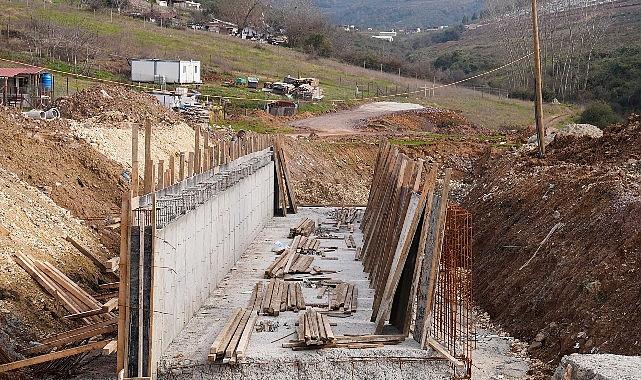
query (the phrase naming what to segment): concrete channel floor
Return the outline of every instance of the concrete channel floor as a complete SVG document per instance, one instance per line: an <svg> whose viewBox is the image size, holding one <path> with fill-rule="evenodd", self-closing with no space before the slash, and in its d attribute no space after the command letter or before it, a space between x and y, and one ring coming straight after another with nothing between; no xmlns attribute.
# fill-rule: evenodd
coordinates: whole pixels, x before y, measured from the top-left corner
<svg viewBox="0 0 641 380"><path fill-rule="evenodd" d="M276 256L271 250L275 242L292 243L287 237L289 228L305 217L311 218L318 223L327 220L330 208L300 208L298 214L270 220L232 270L164 353L158 367L158 379L393 379L449 379L451 375L450 365L431 351L420 350L418 343L410 338L401 344L370 349L330 349L299 351L283 348L282 344L296 338L295 329L298 314L292 311L282 312L278 317L260 316L257 322L272 320L280 325L276 332L254 332L251 338L246 360L234 366L208 363L207 358L209 348L235 308L246 307L254 285L259 281L268 282L263 273ZM348 318L330 317L330 322L337 323L333 330L336 335L359 334L374 334L375 325L370 320L373 295L361 262L354 260L356 249L348 249L343 239L322 239L321 247L335 246L339 249L326 255L338 257L338 260L324 260L316 256L313 265L328 270L338 270L331 277L356 284L359 290L358 311ZM306 303L326 303L328 299L327 293L323 299L317 299L318 289L302 287ZM362 233L357 227L354 232L354 238L358 246L362 246ZM345 230L334 234L344 236Z"/></svg>

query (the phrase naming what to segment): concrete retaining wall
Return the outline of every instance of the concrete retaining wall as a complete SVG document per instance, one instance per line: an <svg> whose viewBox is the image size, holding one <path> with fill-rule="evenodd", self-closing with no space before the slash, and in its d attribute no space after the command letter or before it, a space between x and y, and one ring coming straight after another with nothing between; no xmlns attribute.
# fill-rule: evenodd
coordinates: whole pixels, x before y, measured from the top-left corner
<svg viewBox="0 0 641 380"><path fill-rule="evenodd" d="M232 186L212 196L199 206L158 229L156 242L155 261L153 341L153 363L157 363L162 353L202 305L219 283L224 278L266 223L273 216L274 178L274 164L272 162L249 175L242 178ZM187 182L176 185L176 189L168 189L158 195L171 196L171 191L181 191L190 186L194 186L205 178L192 178ZM242 158L228 167L240 164L246 158Z"/></svg>

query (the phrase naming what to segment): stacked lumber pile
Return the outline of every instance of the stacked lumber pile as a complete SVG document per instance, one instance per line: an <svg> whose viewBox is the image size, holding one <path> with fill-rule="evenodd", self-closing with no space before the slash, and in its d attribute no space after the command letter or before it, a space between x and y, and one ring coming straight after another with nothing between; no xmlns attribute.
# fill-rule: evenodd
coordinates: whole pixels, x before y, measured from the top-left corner
<svg viewBox="0 0 641 380"><path fill-rule="evenodd" d="M301 235L295 236L291 245L290 250L294 252L306 255L313 255L318 253L320 249L320 241L313 237L309 237Z"/></svg>
<svg viewBox="0 0 641 380"><path fill-rule="evenodd" d="M248 305L249 310L257 310L260 314L265 315L278 316L280 312L289 311L297 312L305 309L306 305L302 290L301 284L297 282L288 282L277 279L271 279L266 288L261 281L256 284Z"/></svg>
<svg viewBox="0 0 641 380"><path fill-rule="evenodd" d="M276 215L285 216L289 213L297 213L297 203L290 174L285 157L283 146L283 137L278 137L274 143L275 178L276 179L275 184L277 190L275 195Z"/></svg>
<svg viewBox="0 0 641 380"><path fill-rule="evenodd" d="M358 289L355 285L347 283L339 283L333 291L329 303L329 310L336 311L340 313L351 315L351 314L357 311L358 297Z"/></svg>
<svg viewBox="0 0 641 380"><path fill-rule="evenodd" d="M245 358L251 335L254 329L257 317L250 309L236 308L211 346L208 357L208 362L221 362L227 364L234 364Z"/></svg>
<svg viewBox="0 0 641 380"><path fill-rule="evenodd" d="M267 278L282 278L286 274L311 273L310 268L313 262L314 258L313 256L299 254L289 250L284 250L286 251L282 254L266 269L265 274Z"/></svg>
<svg viewBox="0 0 641 380"><path fill-rule="evenodd" d="M308 309L306 312L299 316L297 329L298 341L294 342L298 345L290 346L295 350L302 347L306 349L313 348L321 348L327 345L333 345L336 339L330 325L328 317L320 313L313 309Z"/></svg>
<svg viewBox="0 0 641 380"><path fill-rule="evenodd" d="M111 300L103 305L85 291L63 273L46 261L34 260L25 254L21 253L14 253L13 257L17 264L21 266L42 288L59 302L70 314L65 316L66 319L80 319L87 324L91 324L115 317L111 312L115 310L118 304L117 299Z"/></svg>
<svg viewBox="0 0 641 380"><path fill-rule="evenodd" d="M299 235L308 236L314 232L316 226L313 220L308 218L304 218L291 228L290 227L289 238L293 238Z"/></svg>

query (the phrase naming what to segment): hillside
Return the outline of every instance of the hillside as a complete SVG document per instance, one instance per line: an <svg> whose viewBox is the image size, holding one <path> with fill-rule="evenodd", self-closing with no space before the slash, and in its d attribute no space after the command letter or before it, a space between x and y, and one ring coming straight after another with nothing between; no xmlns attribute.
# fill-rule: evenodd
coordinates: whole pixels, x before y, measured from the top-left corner
<svg viewBox="0 0 641 380"><path fill-rule="evenodd" d="M474 13L478 13L482 9L483 0L452 0L448 1L434 0L393 0L389 1L377 0L362 0L358 1L340 0L315 0L316 5L320 8L335 22L339 24L352 24L365 27L384 28L422 27L444 25L459 23L464 15L471 17Z"/></svg>
<svg viewBox="0 0 641 380"><path fill-rule="evenodd" d="M202 61L204 83L199 90L206 95L233 97L232 104L238 108L261 109L264 101L243 99L277 99L272 96L244 88L223 86L224 82L237 76L258 75L262 81L282 80L286 74L317 77L325 93L325 101L301 104L300 112L323 112L355 105L356 87L360 90L359 97L375 96L376 92L392 94L396 92L419 91L415 95L397 97L401 100L459 110L475 123L490 127L520 126L531 124L533 120L531 103L488 96L465 89L451 88L437 92L435 97L424 99L420 88L431 83L341 63L335 60L320 58L282 47L267 45L202 31L161 27L144 21L103 11L89 12L62 2L35 8L25 2L0 0L10 33L8 37L3 26L5 43L0 45L0 56L66 71L120 81L128 81L130 59L140 57L198 59ZM90 82L66 76L56 76L57 83L65 83L69 77L68 86L60 85L56 86L56 96L66 95L90 86ZM264 131L270 129L262 119L230 123L239 127ZM30 53L35 49L41 52L35 55ZM559 109L552 109L550 114L557 113Z"/></svg>

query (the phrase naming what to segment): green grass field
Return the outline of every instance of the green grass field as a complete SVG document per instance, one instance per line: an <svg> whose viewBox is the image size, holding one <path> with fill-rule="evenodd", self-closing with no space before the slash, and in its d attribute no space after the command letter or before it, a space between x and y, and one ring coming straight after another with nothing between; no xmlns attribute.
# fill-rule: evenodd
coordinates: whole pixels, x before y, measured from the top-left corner
<svg viewBox="0 0 641 380"><path fill-rule="evenodd" d="M162 28L148 22L103 11L92 12L81 10L62 1L41 6L15 0L0 0L3 11L0 24L24 32L30 18L51 23L59 27L93 34L98 41L84 70L94 76L112 80L127 81L129 66L127 60L133 58L193 59L202 61L205 84L200 88L204 94L241 99L231 99L236 106L243 108L262 108L265 100L279 98L274 96L242 88L221 86L223 82L238 76L256 75L263 81L277 81L288 75L318 78L325 93L325 100L315 103L301 103L302 112L321 113L334 109L337 102L352 104L377 100L394 100L414 102L459 110L472 122L493 128L528 125L533 122L532 104L526 102L499 98L460 88L451 88L437 92L435 97L424 99L420 94L393 98L355 100L357 88L365 94L368 87L372 96L376 88L390 92L415 90L426 84L412 79L343 64L336 61L313 57L287 48L267 45L201 31ZM55 59L35 58L26 52L24 41L17 40L0 47L2 56L43 65L53 69L73 72L77 69L71 64ZM66 77L57 75L56 95L66 95ZM90 81L70 79L70 92L90 86ZM558 110L547 108L552 114Z"/></svg>

